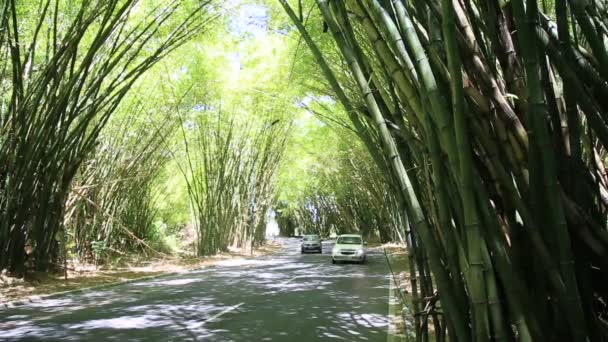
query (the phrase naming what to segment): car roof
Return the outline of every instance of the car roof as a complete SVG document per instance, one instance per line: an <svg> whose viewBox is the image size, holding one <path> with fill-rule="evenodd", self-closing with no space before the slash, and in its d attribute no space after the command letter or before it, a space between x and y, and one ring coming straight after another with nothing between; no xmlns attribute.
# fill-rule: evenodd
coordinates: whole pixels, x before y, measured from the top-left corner
<svg viewBox="0 0 608 342"><path fill-rule="evenodd" d="M358 234L343 234L338 236L339 237L360 237L361 239L362 235Z"/></svg>

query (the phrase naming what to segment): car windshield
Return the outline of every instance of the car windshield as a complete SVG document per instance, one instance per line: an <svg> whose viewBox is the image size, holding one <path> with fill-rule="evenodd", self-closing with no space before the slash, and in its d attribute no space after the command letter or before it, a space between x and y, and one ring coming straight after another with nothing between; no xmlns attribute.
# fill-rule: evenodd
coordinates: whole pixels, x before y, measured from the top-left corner
<svg viewBox="0 0 608 342"><path fill-rule="evenodd" d="M344 236L346 237L341 237L337 240L337 244L348 244L359 245L363 242L362 241L360 237L350 236Z"/></svg>
<svg viewBox="0 0 608 342"><path fill-rule="evenodd" d="M311 235L309 236L304 236L304 241L315 241L319 240L319 237L315 235Z"/></svg>

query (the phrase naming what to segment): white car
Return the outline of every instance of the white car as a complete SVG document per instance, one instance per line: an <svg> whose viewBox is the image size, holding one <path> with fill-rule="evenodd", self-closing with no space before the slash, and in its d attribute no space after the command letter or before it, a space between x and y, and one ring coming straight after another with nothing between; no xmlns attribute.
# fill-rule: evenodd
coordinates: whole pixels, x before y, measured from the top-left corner
<svg viewBox="0 0 608 342"><path fill-rule="evenodd" d="M301 248L301 254L305 253L309 251L313 251L318 253L322 253L322 242L319 236L320 235L313 234L309 234L307 235L303 235L302 239Z"/></svg>
<svg viewBox="0 0 608 342"><path fill-rule="evenodd" d="M336 263L342 261L350 261L357 262L362 264L366 262L365 244L361 235L353 234L343 234L338 237L332 251L332 263Z"/></svg>

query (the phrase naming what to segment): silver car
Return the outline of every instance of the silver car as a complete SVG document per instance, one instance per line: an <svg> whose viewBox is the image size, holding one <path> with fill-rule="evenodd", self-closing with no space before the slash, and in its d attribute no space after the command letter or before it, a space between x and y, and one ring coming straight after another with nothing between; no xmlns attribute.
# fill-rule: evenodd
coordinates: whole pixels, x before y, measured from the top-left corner
<svg viewBox="0 0 608 342"><path fill-rule="evenodd" d="M332 263L336 264L335 263L344 261L357 262L362 264L366 262L366 255L365 248L366 242L364 242L362 236L357 234L343 234L338 237L336 242L332 250Z"/></svg>
<svg viewBox="0 0 608 342"><path fill-rule="evenodd" d="M301 248L301 253L305 253L310 251L320 253L322 253L322 244L319 235L314 234L311 234L307 235L303 235L302 239Z"/></svg>

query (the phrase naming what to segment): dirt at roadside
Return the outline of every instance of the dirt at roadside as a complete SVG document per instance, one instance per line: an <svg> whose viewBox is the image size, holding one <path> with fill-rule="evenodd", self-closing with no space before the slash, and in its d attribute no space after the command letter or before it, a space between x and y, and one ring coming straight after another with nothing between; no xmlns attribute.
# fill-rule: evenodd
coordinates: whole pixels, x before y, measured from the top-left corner
<svg viewBox="0 0 608 342"><path fill-rule="evenodd" d="M8 277L0 273L0 304L7 302L24 299L31 296L37 296L95 286L168 273L198 269L210 266L227 259L240 259L252 256L258 256L271 254L279 250L282 246L276 241L267 241L266 245L254 249L253 253L248 250L240 251L236 250L210 257L201 258L197 257L169 258L140 260L135 259L124 263L124 265L98 268L94 265L76 265L68 270L68 279L64 280L64 275L40 274L30 275L26 280Z"/></svg>
<svg viewBox="0 0 608 342"><path fill-rule="evenodd" d="M409 341L414 339L414 331L412 314L408 307L411 299L410 295L411 291L410 275L407 262L407 250L403 244L384 244L380 247L389 256L388 261L389 261L393 278L391 284L391 293L388 305L393 308L389 312L389 329L390 333L387 341L395 342L400 341Z"/></svg>

